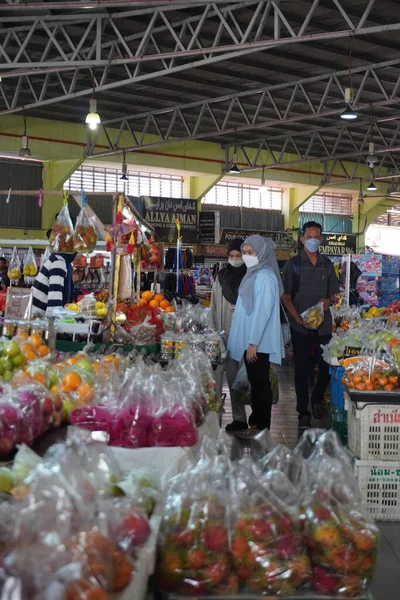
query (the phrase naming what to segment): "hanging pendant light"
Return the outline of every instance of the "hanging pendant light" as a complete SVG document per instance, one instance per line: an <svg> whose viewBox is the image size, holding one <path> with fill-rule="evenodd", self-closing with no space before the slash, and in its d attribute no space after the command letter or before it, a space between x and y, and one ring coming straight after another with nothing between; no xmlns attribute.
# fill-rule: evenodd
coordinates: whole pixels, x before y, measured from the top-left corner
<svg viewBox="0 0 400 600"><path fill-rule="evenodd" d="M27 135L26 118L26 114L24 114L24 132L22 138L22 146L20 150L19 151L19 156L22 158L27 158L31 157L31 151L29 148L28 143L29 143Z"/></svg>
<svg viewBox="0 0 400 600"><path fill-rule="evenodd" d="M126 160L125 155L125 150L123 150L123 161L121 169L122 173L122 175L119 180L128 181L127 168Z"/></svg>
<svg viewBox="0 0 400 600"><path fill-rule="evenodd" d="M91 130L96 130L101 121L99 114L97 112L97 101L95 98L95 83L94 74L91 70L92 86L92 96L89 103L89 111L86 117L85 122Z"/></svg>
<svg viewBox="0 0 400 600"><path fill-rule="evenodd" d="M261 184L259 188L260 195L261 194L265 194L267 191L265 177L265 167L263 167L262 171Z"/></svg>
<svg viewBox="0 0 400 600"><path fill-rule="evenodd" d="M379 157L375 154L374 133L374 129L373 131L374 126L373 117L373 108L371 104L370 117L370 133L369 150L368 154L365 159L367 164L371 170L373 169L375 164L379 163Z"/></svg>
<svg viewBox="0 0 400 600"><path fill-rule="evenodd" d="M237 167L238 158L237 149L236 134L235 137L235 146L229 171L230 174L240 174L240 170L238 166Z"/></svg>
<svg viewBox="0 0 400 600"><path fill-rule="evenodd" d="M377 188L373 178L367 188L367 191L377 191Z"/></svg>
<svg viewBox="0 0 400 600"><path fill-rule="evenodd" d="M240 170L237 164L238 157L237 156L236 149L235 152L232 157L232 162L229 171L230 174L240 174Z"/></svg>
<svg viewBox="0 0 400 600"><path fill-rule="evenodd" d="M90 130L96 130L98 125L102 122L101 121L99 114L97 112L97 101L93 98L91 98L90 101L89 112L86 117L85 122L85 123L89 125Z"/></svg>
<svg viewBox="0 0 400 600"><path fill-rule="evenodd" d="M358 114L354 111L352 109L350 105L347 105L345 109L341 115L340 114L340 118L343 120L350 121L356 120L358 118Z"/></svg>
<svg viewBox="0 0 400 600"><path fill-rule="evenodd" d="M346 108L340 116L341 119L347 121L353 121L357 119L359 115L351 108L354 102L355 96L355 91L353 87L352 76L352 62L351 64L353 42L354 40L354 36L352 36L350 42L349 52L348 59L348 86L345 90L345 100Z"/></svg>

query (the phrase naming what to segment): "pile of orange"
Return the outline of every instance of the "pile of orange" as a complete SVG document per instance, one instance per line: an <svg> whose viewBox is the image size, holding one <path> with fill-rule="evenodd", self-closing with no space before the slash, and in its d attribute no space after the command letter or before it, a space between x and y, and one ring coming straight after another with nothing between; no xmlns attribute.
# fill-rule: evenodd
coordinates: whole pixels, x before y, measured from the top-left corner
<svg viewBox="0 0 400 600"><path fill-rule="evenodd" d="M143 292L139 301L139 306L145 306L147 305L153 308L160 308L167 312L174 312L174 308L171 305L169 301L165 299L164 295L160 293L154 294L150 291Z"/></svg>
<svg viewBox="0 0 400 600"><path fill-rule="evenodd" d="M48 347L43 341L42 337L36 334L29 336L21 333L14 339L21 349L27 362L34 360L38 358L43 358L47 356L50 352Z"/></svg>
<svg viewBox="0 0 400 600"><path fill-rule="evenodd" d="M398 389L400 385L400 381L399 374L391 369L389 364L384 361L378 360L373 360L368 357L350 357L339 362L345 369L345 374L342 379L342 383L349 388L359 391L385 391L389 392Z"/></svg>

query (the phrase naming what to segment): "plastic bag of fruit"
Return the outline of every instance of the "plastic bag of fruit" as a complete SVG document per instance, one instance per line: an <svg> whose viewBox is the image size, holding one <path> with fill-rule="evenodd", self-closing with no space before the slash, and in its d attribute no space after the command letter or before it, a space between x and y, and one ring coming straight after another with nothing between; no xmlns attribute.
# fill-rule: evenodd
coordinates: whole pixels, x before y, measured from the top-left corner
<svg viewBox="0 0 400 600"><path fill-rule="evenodd" d="M36 260L32 247L29 248L24 260L24 265L23 272L25 283L31 285L38 272Z"/></svg>
<svg viewBox="0 0 400 600"><path fill-rule="evenodd" d="M18 255L17 249L14 245L11 258L9 262L7 274L9 278L12 283L17 283L21 277L22 273L21 272L21 263L20 259Z"/></svg>
<svg viewBox="0 0 400 600"><path fill-rule="evenodd" d="M139 548L146 543L151 533L151 530L147 515L142 506L136 505L133 498L123 497L111 498L103 501L99 507L100 514L104 514L112 537L117 541L120 548L131 554L136 554Z"/></svg>
<svg viewBox="0 0 400 600"><path fill-rule="evenodd" d="M6 386L2 385L2 398L0 404L0 457L4 457L8 456L20 440L23 413L18 405L12 401L11 390Z"/></svg>
<svg viewBox="0 0 400 600"><path fill-rule="evenodd" d="M306 547L303 541L298 509L296 505L297 494L294 487L282 472L272 471L266 477L254 467L250 471L246 461L236 473L235 498L235 517L232 524L231 538L233 562L241 582L252 590L258 593L270 593L284 596L293 594L311 578L311 569Z"/></svg>
<svg viewBox="0 0 400 600"><path fill-rule="evenodd" d="M40 269L41 269L50 256L51 253L50 246L48 245L45 250L41 257L40 262Z"/></svg>
<svg viewBox="0 0 400 600"><path fill-rule="evenodd" d="M65 203L57 217L56 222L52 229L49 239L49 244L51 252L56 253L58 252L63 253L70 253L74 252L74 231L67 203Z"/></svg>
<svg viewBox="0 0 400 600"><path fill-rule="evenodd" d="M149 518L151 516L156 506L161 501L161 493L160 474L158 470L150 467L136 467L124 475L120 481L116 482L116 488L120 490L124 495L128 497L135 506L139 506L144 509Z"/></svg>
<svg viewBox="0 0 400 600"><path fill-rule="evenodd" d="M314 330L318 329L322 324L324 320L324 307L322 302L319 303L311 307L302 313L300 316L304 323L307 328Z"/></svg>
<svg viewBox="0 0 400 600"><path fill-rule="evenodd" d="M312 564L312 583L314 591L323 595L362 596L367 589L372 578L378 547L379 531L369 516L364 511L357 482L351 467L351 461L334 433L330 432L321 435L316 442L309 460L313 477L311 484L311 494L307 500L303 516L304 534Z"/></svg>
<svg viewBox="0 0 400 600"><path fill-rule="evenodd" d="M157 581L162 589L184 595L202 596L206 594L236 594L238 590L238 578L234 571L229 550L229 509L231 497L226 484L226 478L221 476L221 471L213 466L212 462L205 460L193 469L175 477L172 481L167 497L159 539L159 547L157 571Z"/></svg>
<svg viewBox="0 0 400 600"><path fill-rule="evenodd" d="M95 248L97 241L97 236L96 231L89 218L87 212L86 205L82 205L82 207L77 218L73 240L74 251L78 252L91 253Z"/></svg>
<svg viewBox="0 0 400 600"><path fill-rule="evenodd" d="M371 356L365 356L343 359L340 364L345 368L345 374L342 381L349 389L361 392L376 391L391 392L399 389L399 375L397 367L390 357L389 351L383 354L380 350Z"/></svg>
<svg viewBox="0 0 400 600"><path fill-rule="evenodd" d="M57 598L87 600L94 598L101 600L107 600L111 593L123 591L130 583L135 562L118 545L110 530L107 515L100 513L99 507L85 505L77 490L65 484L60 474L52 470L43 469L22 505L14 529L14 546L4 558L4 566L8 574L20 578L23 588L23 597L47 600Z"/></svg>
<svg viewBox="0 0 400 600"><path fill-rule="evenodd" d="M62 381L68 387L63 389L76 388L70 394L71 409L69 413L69 420L72 425L93 432L104 432L109 440L114 421L118 413L120 401L119 396L119 388L121 384L119 380L119 374L114 366L115 362L111 362L111 370L108 363L97 363L96 371L92 374L79 372L79 361L71 366L71 370L65 374ZM92 380L95 372L96 381Z"/></svg>
<svg viewBox="0 0 400 600"><path fill-rule="evenodd" d="M110 497L114 494L114 484L121 478L120 471L112 452L105 443L92 438L91 432L74 427L69 427L65 444L59 444L57 449L50 448L44 457L44 462L47 469L56 469L68 489L73 489L82 497L85 503Z"/></svg>
<svg viewBox="0 0 400 600"><path fill-rule="evenodd" d="M124 380L118 387L117 402L111 427L110 434L110 445L119 447L134 448L146 447L149 445L148 440L149 433L152 425L152 415L153 411L152 400L152 385L151 371L142 359L138 359L133 367L126 371Z"/></svg>
<svg viewBox="0 0 400 600"><path fill-rule="evenodd" d="M169 367L167 378L170 379L169 372L173 373L171 381L175 381L178 385L185 380L185 397L187 402L191 404L197 426L201 425L205 420L205 416L208 411L208 406L207 402L206 391L203 387L199 363L196 361L200 356L188 347L185 352L180 355L179 359L171 363Z"/></svg>
<svg viewBox="0 0 400 600"><path fill-rule="evenodd" d="M154 345L156 342L156 326L150 323L151 317L147 316L143 322L131 328L129 333L132 337L134 345L147 346Z"/></svg>
<svg viewBox="0 0 400 600"><path fill-rule="evenodd" d="M205 398L207 405L207 409L211 411L220 411L222 407L221 398L217 392L217 386L213 370L209 360L204 351L200 350L192 351L195 364L199 372L201 387L202 385L203 397Z"/></svg>
<svg viewBox="0 0 400 600"><path fill-rule="evenodd" d="M149 387L155 391L152 392L154 409L151 428L148 436L149 446L191 446L197 443L198 436L197 428L195 422L195 415L191 403L186 400L186 395L181 386L176 381L168 383L162 378L154 373ZM154 387L151 387L151 382Z"/></svg>

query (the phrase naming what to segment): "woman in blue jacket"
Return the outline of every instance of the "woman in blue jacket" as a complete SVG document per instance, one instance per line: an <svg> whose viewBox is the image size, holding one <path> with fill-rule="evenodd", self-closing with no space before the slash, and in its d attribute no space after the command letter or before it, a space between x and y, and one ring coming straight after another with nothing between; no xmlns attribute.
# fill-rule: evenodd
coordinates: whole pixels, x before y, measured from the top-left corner
<svg viewBox="0 0 400 600"><path fill-rule="evenodd" d="M244 360L251 388L252 406L252 427L248 430L236 433L237 437L249 440L263 430L271 427L272 394L270 382L270 362L280 364L284 354L280 320L280 297L283 291L279 269L274 252L275 244L270 240L258 235L252 235L245 240L241 247L242 256L247 268L247 272L240 285L238 299L232 322L228 346L228 352L232 359L238 361Z"/></svg>

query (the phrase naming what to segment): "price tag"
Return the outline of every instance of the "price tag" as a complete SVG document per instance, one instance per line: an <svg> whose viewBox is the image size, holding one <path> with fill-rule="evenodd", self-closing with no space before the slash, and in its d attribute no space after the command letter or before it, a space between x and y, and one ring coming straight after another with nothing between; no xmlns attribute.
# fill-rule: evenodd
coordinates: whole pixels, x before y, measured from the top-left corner
<svg viewBox="0 0 400 600"><path fill-rule="evenodd" d="M30 288L18 288L10 287L7 292L5 316L6 319L27 320L31 319L32 299L32 292Z"/></svg>
<svg viewBox="0 0 400 600"><path fill-rule="evenodd" d="M355 356L359 356L361 352L361 347L356 347L346 346L344 350L344 356L349 357Z"/></svg>

